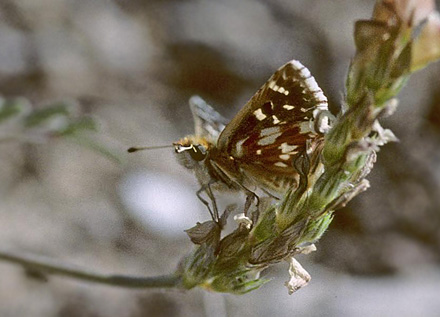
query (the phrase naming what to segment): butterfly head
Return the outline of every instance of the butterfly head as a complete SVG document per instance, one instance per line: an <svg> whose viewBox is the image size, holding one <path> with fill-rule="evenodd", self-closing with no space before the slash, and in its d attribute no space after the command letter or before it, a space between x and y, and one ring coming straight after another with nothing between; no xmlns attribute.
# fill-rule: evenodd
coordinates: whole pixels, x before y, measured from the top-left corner
<svg viewBox="0 0 440 317"><path fill-rule="evenodd" d="M177 142L173 143L175 150L176 155L180 164L189 169L193 169L200 165L206 158L210 149L213 145L204 138L193 136L189 136L182 139Z"/></svg>

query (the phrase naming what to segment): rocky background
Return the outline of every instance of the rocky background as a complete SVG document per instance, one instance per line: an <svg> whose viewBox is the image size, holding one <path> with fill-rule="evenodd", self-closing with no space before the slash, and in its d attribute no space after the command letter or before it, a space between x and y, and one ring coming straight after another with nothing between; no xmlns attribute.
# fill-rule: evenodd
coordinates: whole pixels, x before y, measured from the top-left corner
<svg viewBox="0 0 440 317"><path fill-rule="evenodd" d="M289 59L298 59L310 69L328 97L333 111L337 112L344 90L344 78L354 47L352 40L353 21L370 17L374 0L329 1L247 0L200 1L192 0L0 0L0 94L5 97L24 96L37 107L62 100L75 101L80 113L94 116L100 123L99 141L123 159L122 165L67 139L57 139L35 145L17 142L0 142L0 246L37 253L102 272L141 275L157 275L171 273L191 245L183 230L210 216L195 197L196 179L177 164L170 149L127 155L124 150L133 145L166 145L193 131L193 124L187 101L192 94L199 94L230 119L269 76ZM372 188L338 212L329 230L318 244L315 254L299 259L314 278L309 286L290 297L282 284L288 277L286 263L266 272L274 281L245 296L213 294L200 290L187 291L130 290L75 281L67 278L36 275L0 261L0 316L266 316L270 314L278 316L437 316L440 311L440 163L440 63L413 76L400 97L401 103L396 114L383 122L400 138L400 142L385 146L370 177ZM0 127L0 136L9 134L7 129Z"/></svg>

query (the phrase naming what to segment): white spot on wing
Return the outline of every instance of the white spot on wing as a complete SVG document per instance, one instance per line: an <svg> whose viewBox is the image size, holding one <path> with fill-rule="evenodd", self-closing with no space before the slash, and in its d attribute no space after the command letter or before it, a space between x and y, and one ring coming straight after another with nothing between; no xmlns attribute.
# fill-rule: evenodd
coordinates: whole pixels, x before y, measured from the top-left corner
<svg viewBox="0 0 440 317"><path fill-rule="evenodd" d="M285 88L281 87L279 87L278 92L282 94L284 94L285 90Z"/></svg>
<svg viewBox="0 0 440 317"><path fill-rule="evenodd" d="M315 132L313 127L312 122L308 121L306 122L301 122L299 125L301 135L302 134L306 134L310 132Z"/></svg>
<svg viewBox="0 0 440 317"><path fill-rule="evenodd" d="M284 93L284 95L287 95L285 96L289 95L289 91L287 90L285 90Z"/></svg>
<svg viewBox="0 0 440 317"><path fill-rule="evenodd" d="M272 115L273 120L273 124L277 124L281 121L274 115Z"/></svg>
<svg viewBox="0 0 440 317"><path fill-rule="evenodd" d="M261 149L258 149L256 152L257 155L261 155L262 153Z"/></svg>
<svg viewBox="0 0 440 317"><path fill-rule="evenodd" d="M283 160L289 160L290 156L289 154L281 154L283 155L279 155L279 158Z"/></svg>
<svg viewBox="0 0 440 317"><path fill-rule="evenodd" d="M287 104L282 107L287 110L291 110L295 108L294 106L288 105Z"/></svg>
<svg viewBox="0 0 440 317"><path fill-rule="evenodd" d="M316 107L312 107L308 108L303 108L299 109L303 112L306 112L311 110L315 108ZM326 107L325 110L327 109Z"/></svg>
<svg viewBox="0 0 440 317"><path fill-rule="evenodd" d="M275 133L267 136L259 140L257 144L262 146L267 145L269 145L275 143L276 139L282 134L280 131L279 133Z"/></svg>
<svg viewBox="0 0 440 317"><path fill-rule="evenodd" d="M283 143L279 146L279 148L283 154L288 153L290 153L294 151L298 146L294 145L290 145L285 142Z"/></svg>
<svg viewBox="0 0 440 317"><path fill-rule="evenodd" d="M275 84L275 80L274 82L273 80L269 82L268 86L270 89L274 89L273 88Z"/></svg>
<svg viewBox="0 0 440 317"><path fill-rule="evenodd" d="M280 132L280 128L278 127L271 127L263 129L260 132L260 136L263 137L269 136L269 135Z"/></svg>
<svg viewBox="0 0 440 317"><path fill-rule="evenodd" d="M282 162L277 162L273 165L280 167L288 167L288 165Z"/></svg>
<svg viewBox="0 0 440 317"><path fill-rule="evenodd" d="M253 112L253 113L258 120L260 121L264 120L267 116L263 113L261 108L258 109Z"/></svg>
<svg viewBox="0 0 440 317"><path fill-rule="evenodd" d="M241 140L236 143L236 155L239 157L243 156L244 152L243 154L243 146L242 148L243 143L248 139L246 138Z"/></svg>

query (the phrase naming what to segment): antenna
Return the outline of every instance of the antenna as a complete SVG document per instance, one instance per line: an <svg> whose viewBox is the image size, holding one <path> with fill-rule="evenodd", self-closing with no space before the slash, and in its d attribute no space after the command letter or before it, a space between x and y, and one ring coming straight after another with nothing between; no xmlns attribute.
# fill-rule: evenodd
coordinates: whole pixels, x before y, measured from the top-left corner
<svg viewBox="0 0 440 317"><path fill-rule="evenodd" d="M157 149L170 148L175 146L173 145L165 145L161 146L157 146L139 147L131 147L128 149L127 150L128 153L131 153L139 151L148 150Z"/></svg>

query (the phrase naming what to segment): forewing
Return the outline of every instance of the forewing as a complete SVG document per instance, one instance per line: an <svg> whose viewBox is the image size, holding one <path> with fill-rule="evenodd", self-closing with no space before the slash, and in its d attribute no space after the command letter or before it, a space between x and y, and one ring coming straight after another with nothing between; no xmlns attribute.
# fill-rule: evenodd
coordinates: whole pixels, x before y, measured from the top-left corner
<svg viewBox="0 0 440 317"><path fill-rule="evenodd" d="M326 98L307 68L297 61L291 61L280 68L257 92L226 127L218 139L217 146L220 152L225 152L232 156L244 172L251 174L252 178L261 179L266 178L282 176L287 177L293 177L298 174L291 164L294 155L307 150L311 151L322 139L322 132L315 128L316 120L320 113L327 110L328 106Z"/></svg>
<svg viewBox="0 0 440 317"><path fill-rule="evenodd" d="M220 134L226 126L227 120L217 112L200 97L198 96L192 96L189 101L190 107L193 115L195 126L195 135L199 137L203 137L213 141L217 140Z"/></svg>

